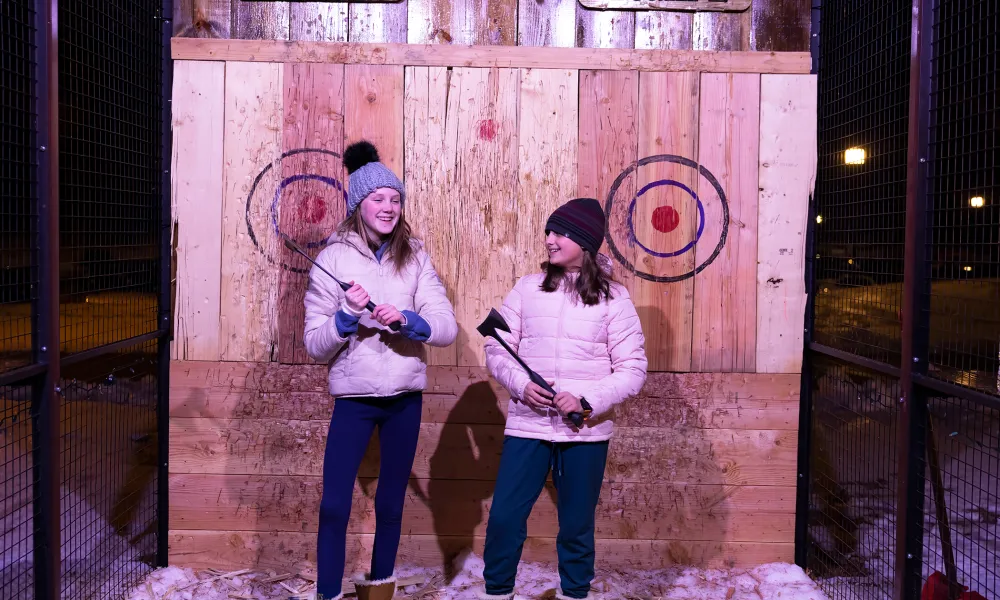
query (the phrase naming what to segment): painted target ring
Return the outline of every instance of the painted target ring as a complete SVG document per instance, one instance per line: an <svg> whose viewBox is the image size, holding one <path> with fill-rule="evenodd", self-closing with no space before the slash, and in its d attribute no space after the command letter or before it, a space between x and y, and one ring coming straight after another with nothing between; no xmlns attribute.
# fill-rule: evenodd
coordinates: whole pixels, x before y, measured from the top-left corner
<svg viewBox="0 0 1000 600"><path fill-rule="evenodd" d="M296 267L275 256L266 248L265 237L273 234L278 239L286 238L286 233L281 228L279 215L288 190L298 183L318 183L333 189L333 196L346 205L347 193L345 186L338 179L325 174L310 172L295 173L275 182L275 178L279 176L286 160L299 160L314 165L325 160L330 162L331 169L339 167L342 155L329 149L301 148L288 151L266 166L256 176L247 195L245 216L248 235L255 248L264 256L269 263L278 266L287 271L304 274L308 273L308 269ZM299 198L298 216L307 223L320 223L333 213L323 198L324 194L313 194ZM326 247L330 234L322 237L312 237L308 239L298 239L291 235L287 236L304 248L313 249ZM269 215L270 224L260 218L261 214Z"/></svg>
<svg viewBox="0 0 1000 600"><path fill-rule="evenodd" d="M685 280L704 270L719 256L726 242L729 222L729 208L725 193L714 174L702 165L682 156L663 154L645 157L633 163L620 173L612 185L605 203L605 212L608 223L605 236L610 252L621 264L638 277L651 281L665 283ZM644 240L636 233L637 207L640 203L651 202L655 204L654 191L664 192L669 190L680 191L697 212L697 223L689 239L684 239L675 247L658 250L650 240ZM637 175L641 168L654 163L672 163L692 169L710 185L715 198L701 198L689 185L671 178L659 178L645 185L631 198L619 198L619 193L625 181ZM639 259L633 260L626 256L626 250L644 254L648 260L666 261L683 257L694 251L698 242L714 244L713 251L705 260L691 268L669 274L649 272L638 265ZM650 223L658 234L675 234L685 211L671 204L657 205L651 214ZM627 201L623 221L627 230L624 239L617 239L611 223ZM706 226L710 222L718 226L711 228L711 234L705 240Z"/></svg>

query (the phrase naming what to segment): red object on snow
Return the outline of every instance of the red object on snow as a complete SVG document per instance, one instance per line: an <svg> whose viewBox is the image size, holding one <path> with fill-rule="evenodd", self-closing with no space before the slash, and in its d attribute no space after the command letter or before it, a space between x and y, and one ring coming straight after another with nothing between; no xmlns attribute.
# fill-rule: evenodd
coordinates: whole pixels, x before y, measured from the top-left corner
<svg viewBox="0 0 1000 600"><path fill-rule="evenodd" d="M921 591L921 600L950 600L948 591L949 589L947 577L943 574L936 571L927 579ZM957 598L957 600L988 600L975 591L963 591ZM968 586L961 586L963 590L968 590Z"/></svg>

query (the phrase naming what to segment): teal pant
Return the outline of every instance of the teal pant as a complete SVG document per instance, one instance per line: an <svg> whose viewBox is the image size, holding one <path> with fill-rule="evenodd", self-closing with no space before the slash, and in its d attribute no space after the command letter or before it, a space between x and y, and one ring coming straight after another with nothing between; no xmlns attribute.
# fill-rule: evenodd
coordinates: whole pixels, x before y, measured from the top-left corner
<svg viewBox="0 0 1000 600"><path fill-rule="evenodd" d="M498 475L488 522L484 553L486 593L492 595L510 594L514 588L517 568L527 534L527 520L551 470L556 491L559 528L557 550L562 593L569 598L586 598L594 575L595 548L594 544L595 518L608 452L608 442L581 442L559 443L505 436Z"/></svg>

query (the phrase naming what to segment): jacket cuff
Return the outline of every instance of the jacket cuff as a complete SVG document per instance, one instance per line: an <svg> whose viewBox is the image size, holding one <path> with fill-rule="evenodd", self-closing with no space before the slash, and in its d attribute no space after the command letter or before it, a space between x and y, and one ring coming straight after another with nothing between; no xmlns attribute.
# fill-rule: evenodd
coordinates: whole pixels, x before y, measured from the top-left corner
<svg viewBox="0 0 1000 600"><path fill-rule="evenodd" d="M354 310L345 300L341 305L340 310L344 312L349 315L360 318L364 314L365 310L363 309L359 311Z"/></svg>
<svg viewBox="0 0 1000 600"><path fill-rule="evenodd" d="M338 335L342 338L346 338L351 335L357 332L359 320L359 317L346 313L343 308L336 313L335 320Z"/></svg>
<svg viewBox="0 0 1000 600"><path fill-rule="evenodd" d="M431 329L426 320L416 313L408 310L401 311L404 321L401 327L401 333L408 338L415 341L422 342L427 341L431 335Z"/></svg>

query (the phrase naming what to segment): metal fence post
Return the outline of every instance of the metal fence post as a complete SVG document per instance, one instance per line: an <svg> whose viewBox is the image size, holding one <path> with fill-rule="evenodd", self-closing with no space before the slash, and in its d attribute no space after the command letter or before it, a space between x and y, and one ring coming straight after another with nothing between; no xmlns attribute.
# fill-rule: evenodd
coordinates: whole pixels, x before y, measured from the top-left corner
<svg viewBox="0 0 1000 600"><path fill-rule="evenodd" d="M919 596L923 547L925 465L924 456L926 425L926 393L914 383L914 377L926 372L928 359L929 300L925 241L927 233L927 166L929 147L929 108L932 0L913 0L911 27L910 85L907 162L906 217L902 306L902 344L900 378L901 399L900 432L897 450L898 471L894 598L898 600L914 600Z"/></svg>
<svg viewBox="0 0 1000 600"><path fill-rule="evenodd" d="M58 0L36 0L35 5L36 30L37 110L38 211L39 225L34 250L38 255L39 283L36 327L37 359L46 369L36 379L33 388L33 450L34 486L33 495L35 596L37 600L59 600L61 590L60 427L59 225L58 62Z"/></svg>
<svg viewBox="0 0 1000 600"><path fill-rule="evenodd" d="M160 263L158 326L161 333L158 342L158 369L157 428L158 432L157 495L157 566L168 566L168 514L169 399L170 345L172 337L171 294L172 253L171 226L172 105L172 68L171 49L173 0L162 0L161 11L161 60L162 68L161 91L161 162Z"/></svg>

